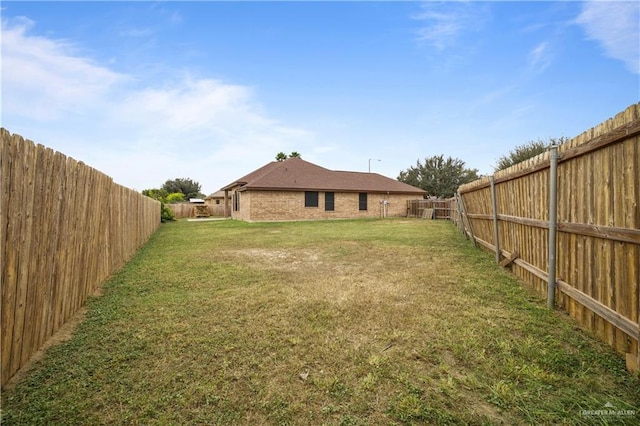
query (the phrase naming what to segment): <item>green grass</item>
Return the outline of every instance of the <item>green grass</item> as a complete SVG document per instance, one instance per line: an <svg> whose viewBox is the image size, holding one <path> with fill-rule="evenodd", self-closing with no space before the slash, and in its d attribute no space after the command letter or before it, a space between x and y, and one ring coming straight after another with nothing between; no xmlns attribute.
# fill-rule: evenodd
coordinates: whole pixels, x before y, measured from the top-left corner
<svg viewBox="0 0 640 426"><path fill-rule="evenodd" d="M575 326L567 316L545 309L545 302L523 287L512 275L496 266L491 255L475 249L449 222L415 220L363 220L295 223L183 222L165 224L132 260L105 285L103 295L89 301L86 318L70 340L50 349L21 383L2 394L2 424L222 424L377 425L392 424L638 424L640 418L640 381L626 373L622 358ZM608 410L605 405L637 413L629 416L585 416L583 410Z"/></svg>

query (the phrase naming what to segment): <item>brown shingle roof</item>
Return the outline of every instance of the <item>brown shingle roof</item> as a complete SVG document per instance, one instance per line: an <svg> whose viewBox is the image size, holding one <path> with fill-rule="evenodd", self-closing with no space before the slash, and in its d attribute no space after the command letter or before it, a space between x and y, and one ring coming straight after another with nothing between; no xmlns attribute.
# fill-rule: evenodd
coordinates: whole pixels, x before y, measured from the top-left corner
<svg viewBox="0 0 640 426"><path fill-rule="evenodd" d="M205 199L205 200L209 199L218 198L224 198L225 196L225 192L221 190L220 190L208 195Z"/></svg>
<svg viewBox="0 0 640 426"><path fill-rule="evenodd" d="M251 189L258 190L306 190L323 191L397 193L423 195L427 192L421 189L375 173L371 173L340 171L332 171L303 160L297 156L280 162L271 162L221 189L227 190L239 185L243 186L241 190Z"/></svg>

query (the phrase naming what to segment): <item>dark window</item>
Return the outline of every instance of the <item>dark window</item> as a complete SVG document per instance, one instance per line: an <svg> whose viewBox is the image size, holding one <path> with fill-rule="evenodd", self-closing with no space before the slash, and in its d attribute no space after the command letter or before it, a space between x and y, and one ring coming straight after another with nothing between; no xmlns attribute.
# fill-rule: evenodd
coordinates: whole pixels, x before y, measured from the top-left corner
<svg viewBox="0 0 640 426"><path fill-rule="evenodd" d="M367 193L359 193L359 210L362 211L366 211L367 209Z"/></svg>
<svg viewBox="0 0 640 426"><path fill-rule="evenodd" d="M234 211L239 211L240 209L240 195L238 192L234 192L233 195L233 203Z"/></svg>
<svg viewBox="0 0 640 426"><path fill-rule="evenodd" d="M335 196L334 192L325 192L325 211L334 211L334 202Z"/></svg>
<svg viewBox="0 0 640 426"><path fill-rule="evenodd" d="M319 205L318 196L318 192L316 191L306 191L305 194L305 207L318 207Z"/></svg>

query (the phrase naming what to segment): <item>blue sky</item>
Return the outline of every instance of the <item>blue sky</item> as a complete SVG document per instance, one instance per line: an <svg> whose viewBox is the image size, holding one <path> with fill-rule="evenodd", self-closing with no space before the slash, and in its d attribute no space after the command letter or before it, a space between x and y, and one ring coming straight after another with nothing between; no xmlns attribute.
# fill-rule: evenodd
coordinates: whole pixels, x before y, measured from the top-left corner
<svg viewBox="0 0 640 426"><path fill-rule="evenodd" d="M375 172L394 178L421 159L440 154L459 158L483 174L490 174L497 159L518 145L540 138L576 136L640 100L640 11L639 2L472 2L152 2L2 2L2 127L100 169L122 185L139 190L161 186L168 178L187 177L198 181L207 195L274 159L277 152L299 151L304 159L330 169Z"/></svg>

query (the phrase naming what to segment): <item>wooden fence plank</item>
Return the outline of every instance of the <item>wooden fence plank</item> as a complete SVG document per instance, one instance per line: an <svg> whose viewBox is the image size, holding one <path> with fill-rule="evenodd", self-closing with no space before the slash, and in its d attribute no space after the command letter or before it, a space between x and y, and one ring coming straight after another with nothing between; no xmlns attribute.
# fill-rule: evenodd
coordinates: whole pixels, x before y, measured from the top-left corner
<svg viewBox="0 0 640 426"><path fill-rule="evenodd" d="M610 226L596 225L584 223L558 222L558 231L563 232L596 237L611 240L636 244L640 244L640 229L625 228ZM542 220L523 217L519 217L503 214L499 214L498 219L505 222L511 222L544 229L548 229L548 222ZM481 220L493 220L492 216L487 214L468 214L469 218Z"/></svg>
<svg viewBox="0 0 640 426"><path fill-rule="evenodd" d="M22 193L20 205L17 210L20 232L19 239L15 242L19 257L16 293L16 304L14 324L14 342L11 364L11 371L17 371L22 364L22 354L24 343L25 316L27 297L29 290L29 269L31 265L30 258L33 243L32 236L34 184L35 178L34 168L36 159L35 150L35 144L27 143L23 152L22 177L24 183L21 189Z"/></svg>
<svg viewBox="0 0 640 426"><path fill-rule="evenodd" d="M151 236L160 224L160 204L132 190L125 190L100 172L61 154L0 129L0 219L1 343L2 347L0 377L2 387L25 364L38 349L86 300L100 283L118 268ZM119 201L117 212L109 208L118 195L127 195Z"/></svg>
<svg viewBox="0 0 640 426"><path fill-rule="evenodd" d="M640 137L640 102L559 147L561 155L558 170L558 246L557 269L561 283L557 300L577 321L619 351L631 352L629 358L636 369L640 354L638 331L640 314ZM547 198L548 155L542 155L495 174L494 181L501 195L498 199L500 233L506 236L500 239L505 257L516 250L521 254L513 263L512 271L540 292L549 266L545 253L544 235L548 232ZM474 224L475 242L493 251L492 238L485 232L492 220L485 194L491 179L484 178L460 187L467 209L467 219Z"/></svg>
<svg viewBox="0 0 640 426"><path fill-rule="evenodd" d="M9 377L15 373L15 365L12 361L13 354L17 351L14 332L18 278L21 225L21 220L17 220L21 216L20 206L22 202L22 195L21 186L23 179L24 144L14 137L3 131L2 136L2 159L3 171L1 176L9 178L3 182L3 186L7 185L6 192L3 188L2 195L7 197L2 214L7 216L4 238L6 243L3 248L2 269L2 308L1 312L2 344L1 356L2 364L2 377ZM3 169L8 165L8 170Z"/></svg>
<svg viewBox="0 0 640 426"><path fill-rule="evenodd" d="M635 339L639 339L639 332L638 323L632 321L604 304L600 303L584 293L579 291L571 285L563 281L558 281L558 285L561 291L565 293L580 303L618 328L631 336Z"/></svg>
<svg viewBox="0 0 640 426"><path fill-rule="evenodd" d="M43 318L41 340L41 345L54 334L54 322L55 306L57 302L57 296L58 278L56 275L56 263L59 262L58 249L61 237L60 230L60 224L64 193L64 157L61 153L53 152L51 160L52 165L51 174L51 186L49 190L50 198L50 209L48 213L49 236L48 243L46 250L47 253L56 253L55 256L48 255L50 261L44 270L48 280L45 311L47 316Z"/></svg>
<svg viewBox="0 0 640 426"><path fill-rule="evenodd" d="M45 151L43 145L36 145L34 149L33 167L30 171L30 178L33 182L28 194L29 199L24 206L30 217L28 225L31 238L31 247L25 260L28 266L26 270L26 295L24 311L24 318L22 348L20 365L26 364L37 344L36 337L40 335L38 327L40 323L38 316L39 311L38 306L41 302L38 272L43 253L38 249L43 242L42 228L44 224L42 199L44 192L44 177L41 172L44 167L44 159Z"/></svg>
<svg viewBox="0 0 640 426"><path fill-rule="evenodd" d="M53 332L57 331L64 322L64 306L67 292L67 288L71 280L70 259L72 250L71 243L72 230L73 226L71 216L73 201L76 194L74 184L75 160L68 158L62 158L63 167L62 169L64 174L61 178L63 185L62 189L65 196L65 201L61 206L60 217L58 218L59 228L59 232L62 237L57 245L56 279L56 286L53 299L54 300L53 315Z"/></svg>

